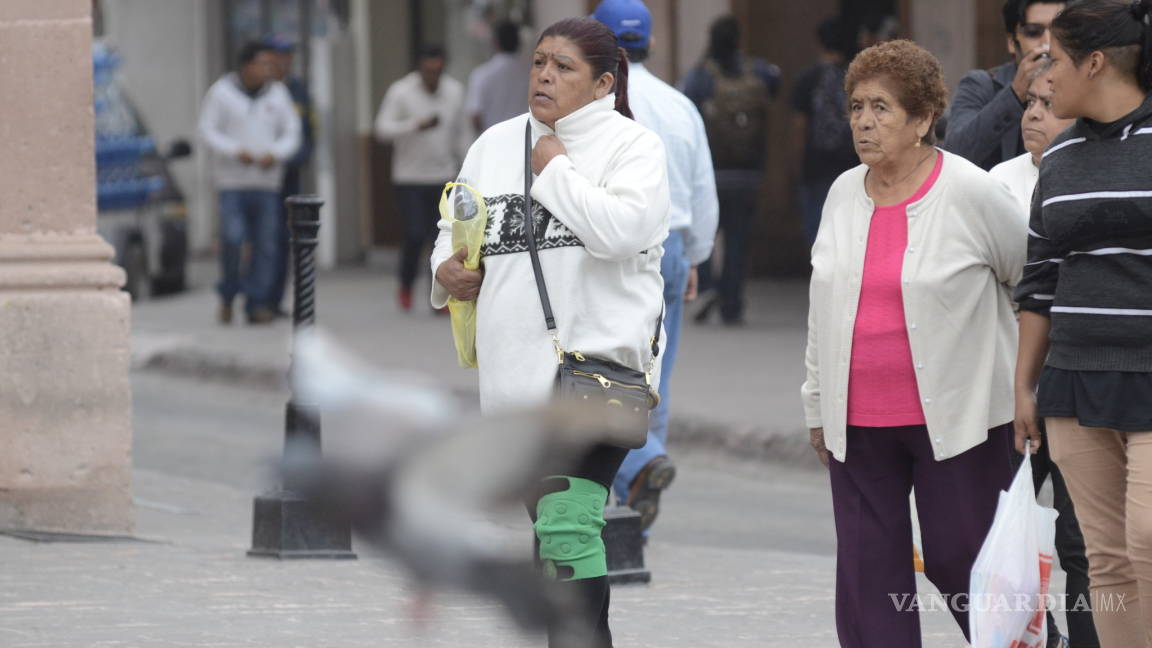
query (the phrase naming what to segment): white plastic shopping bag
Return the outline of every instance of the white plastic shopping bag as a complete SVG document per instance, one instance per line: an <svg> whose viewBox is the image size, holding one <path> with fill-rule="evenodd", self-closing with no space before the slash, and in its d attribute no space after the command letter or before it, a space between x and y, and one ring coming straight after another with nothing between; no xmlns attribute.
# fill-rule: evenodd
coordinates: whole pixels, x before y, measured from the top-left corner
<svg viewBox="0 0 1152 648"><path fill-rule="evenodd" d="M1022 463L1008 491L1001 492L995 518L971 572L969 621L972 648L1044 648L1046 641L1046 601L1053 562L1056 510L1036 504L1031 464L1027 458Z"/></svg>

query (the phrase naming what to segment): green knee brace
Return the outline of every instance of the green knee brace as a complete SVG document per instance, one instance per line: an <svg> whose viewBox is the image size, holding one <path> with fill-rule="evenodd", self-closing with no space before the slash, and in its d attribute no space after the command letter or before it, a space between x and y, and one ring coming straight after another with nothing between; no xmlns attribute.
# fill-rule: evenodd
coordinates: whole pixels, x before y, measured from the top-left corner
<svg viewBox="0 0 1152 648"><path fill-rule="evenodd" d="M537 503L537 521L534 526L539 542L539 554L547 576L557 578L558 567L570 567L573 572L570 577L564 576L559 580L579 580L599 577L607 575L606 550L600 532L605 525L604 510L608 494L607 488L593 481L572 477L557 476L552 478L567 479L569 486L567 490L546 494Z"/></svg>

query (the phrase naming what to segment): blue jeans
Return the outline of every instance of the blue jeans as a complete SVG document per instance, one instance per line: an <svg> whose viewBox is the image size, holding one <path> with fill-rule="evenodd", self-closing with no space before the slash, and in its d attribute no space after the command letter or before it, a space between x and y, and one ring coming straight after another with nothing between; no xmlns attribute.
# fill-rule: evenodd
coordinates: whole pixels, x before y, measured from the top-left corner
<svg viewBox="0 0 1152 648"><path fill-rule="evenodd" d="M665 314L664 323L666 336L661 349L661 382L659 388L661 403L651 412L646 446L629 452L616 475L613 486L619 500L626 500L631 483L645 466L654 458L667 455L666 449L671 375L677 355L684 307L684 294L687 286L690 267L685 251L682 232L672 231L664 243L664 255L661 262L661 271L664 281Z"/></svg>
<svg viewBox="0 0 1152 648"><path fill-rule="evenodd" d="M245 310L251 314L254 310L271 308L270 295L273 285L275 264L284 262L279 243L279 220L281 216L278 191L254 190L221 190L219 196L221 251L221 278L216 288L223 302L230 304L239 293L246 296ZM246 243L250 245L251 251L247 268L241 268L241 250Z"/></svg>

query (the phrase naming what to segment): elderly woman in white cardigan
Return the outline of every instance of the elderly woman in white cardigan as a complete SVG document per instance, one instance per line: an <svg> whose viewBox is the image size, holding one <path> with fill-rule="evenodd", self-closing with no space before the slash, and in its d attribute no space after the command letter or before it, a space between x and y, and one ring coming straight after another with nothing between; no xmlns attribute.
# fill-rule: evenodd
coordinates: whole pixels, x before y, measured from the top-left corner
<svg viewBox="0 0 1152 648"><path fill-rule="evenodd" d="M836 617L842 647L921 646L918 612L894 605L892 595L915 594L909 496L915 490L927 576L945 596L967 595L970 569L991 524L1000 490L1010 484L1013 406L1012 369L1016 340L1010 290L1023 271L1025 230L1010 193L977 166L932 146L934 126L945 106L946 92L938 60L910 41L894 41L867 48L851 63L846 80L853 140L862 164L840 176L828 195L812 257L807 372L802 392L813 447L830 472L838 545ZM966 636L969 627L963 605L954 605L953 614Z"/></svg>

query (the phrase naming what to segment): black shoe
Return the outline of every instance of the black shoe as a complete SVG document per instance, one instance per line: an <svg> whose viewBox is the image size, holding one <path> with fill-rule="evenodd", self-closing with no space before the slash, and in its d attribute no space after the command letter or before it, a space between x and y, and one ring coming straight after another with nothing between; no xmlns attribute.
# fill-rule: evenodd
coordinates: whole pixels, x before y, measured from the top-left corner
<svg viewBox="0 0 1152 648"><path fill-rule="evenodd" d="M660 494L670 486L676 475L675 465L665 455L653 459L643 468L632 482L626 504L641 515L642 530L649 530L658 515Z"/></svg>
<svg viewBox="0 0 1152 648"><path fill-rule="evenodd" d="M217 318L219 323L224 325L231 324L233 317L233 309L231 303L227 302L221 302L217 312Z"/></svg>

